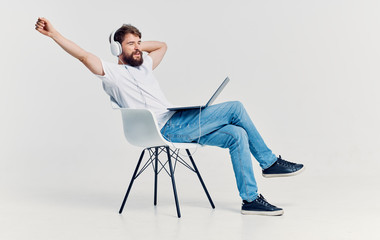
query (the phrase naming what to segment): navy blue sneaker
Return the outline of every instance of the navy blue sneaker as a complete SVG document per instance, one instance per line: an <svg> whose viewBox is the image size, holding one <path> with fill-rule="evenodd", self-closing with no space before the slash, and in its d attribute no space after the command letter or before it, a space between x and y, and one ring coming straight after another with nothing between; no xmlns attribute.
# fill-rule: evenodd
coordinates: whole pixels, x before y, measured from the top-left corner
<svg viewBox="0 0 380 240"><path fill-rule="evenodd" d="M265 198L260 194L254 201L250 202L245 201L244 199L243 203L241 213L245 215L260 215L275 216L279 216L283 214L284 212L282 208L279 208L267 202Z"/></svg>
<svg viewBox="0 0 380 240"><path fill-rule="evenodd" d="M282 177L293 176L298 174L304 170L304 165L302 164L298 164L287 161L281 158L281 154L276 162L271 166L268 168L263 170L262 173L263 176L268 178L273 177Z"/></svg>

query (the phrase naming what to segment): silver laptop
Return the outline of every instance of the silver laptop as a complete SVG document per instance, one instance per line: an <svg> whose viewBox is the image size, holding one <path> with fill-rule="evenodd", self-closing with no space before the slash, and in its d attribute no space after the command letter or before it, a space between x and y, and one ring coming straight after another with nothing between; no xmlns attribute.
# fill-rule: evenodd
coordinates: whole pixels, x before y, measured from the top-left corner
<svg viewBox="0 0 380 240"><path fill-rule="evenodd" d="M168 110L177 111L183 110L196 109L203 109L212 104L224 88L230 80L227 76L225 79L215 92L210 99L206 104L207 105L199 106L191 106L179 107L175 107L167 108Z"/></svg>

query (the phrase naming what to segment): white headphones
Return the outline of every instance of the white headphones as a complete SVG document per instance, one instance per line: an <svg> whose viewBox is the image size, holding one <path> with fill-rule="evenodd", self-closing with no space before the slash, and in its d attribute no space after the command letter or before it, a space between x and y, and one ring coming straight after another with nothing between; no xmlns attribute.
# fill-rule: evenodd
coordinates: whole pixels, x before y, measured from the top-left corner
<svg viewBox="0 0 380 240"><path fill-rule="evenodd" d="M111 52L113 55L118 57L122 52L122 48L120 43L119 42L114 40L114 36L117 30L116 30L112 32L111 37L111 41L110 46Z"/></svg>

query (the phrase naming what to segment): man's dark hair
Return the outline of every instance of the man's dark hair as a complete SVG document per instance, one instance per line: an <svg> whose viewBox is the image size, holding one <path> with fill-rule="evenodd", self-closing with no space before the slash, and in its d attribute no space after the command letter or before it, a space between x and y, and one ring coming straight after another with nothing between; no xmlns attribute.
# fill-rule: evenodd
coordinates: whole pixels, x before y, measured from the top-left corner
<svg viewBox="0 0 380 240"><path fill-rule="evenodd" d="M130 33L134 35L139 37L141 40L141 33L137 28L130 24L123 24L122 27L121 27L116 31L114 36L114 40L122 44L123 41L126 34ZM111 44L111 39L112 33L109 37L109 41Z"/></svg>

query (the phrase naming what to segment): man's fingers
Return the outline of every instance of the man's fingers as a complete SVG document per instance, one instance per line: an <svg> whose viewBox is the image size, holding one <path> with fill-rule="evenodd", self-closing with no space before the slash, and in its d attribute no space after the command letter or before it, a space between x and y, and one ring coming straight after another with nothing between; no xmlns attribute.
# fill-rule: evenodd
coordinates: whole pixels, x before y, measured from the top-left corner
<svg viewBox="0 0 380 240"><path fill-rule="evenodd" d="M35 25L35 29L41 33L45 35L47 34L47 31L44 30L45 25L42 21L38 21Z"/></svg>
<svg viewBox="0 0 380 240"><path fill-rule="evenodd" d="M37 21L37 25L38 24L42 26L47 25L49 23L48 20L43 18L39 17Z"/></svg>
<svg viewBox="0 0 380 240"><path fill-rule="evenodd" d="M36 24L43 25L45 25L45 21L41 20L38 20Z"/></svg>
<svg viewBox="0 0 380 240"><path fill-rule="evenodd" d="M36 23L35 26L38 27L44 28L45 25L40 23Z"/></svg>
<svg viewBox="0 0 380 240"><path fill-rule="evenodd" d="M49 21L46 19L42 17L43 18L40 17L37 19L45 24L49 24Z"/></svg>
<svg viewBox="0 0 380 240"><path fill-rule="evenodd" d="M35 24L36 30L38 28L39 29L43 29L44 27L44 25L39 24Z"/></svg>
<svg viewBox="0 0 380 240"><path fill-rule="evenodd" d="M45 34L46 34L46 31L44 30L45 26L46 26L45 21L40 18L38 18L38 20L35 25L35 29L39 31L40 33Z"/></svg>

